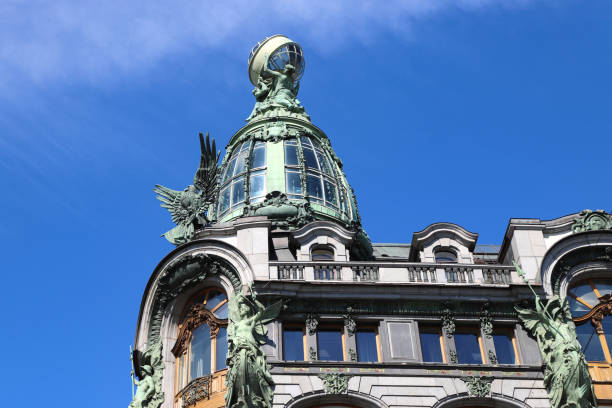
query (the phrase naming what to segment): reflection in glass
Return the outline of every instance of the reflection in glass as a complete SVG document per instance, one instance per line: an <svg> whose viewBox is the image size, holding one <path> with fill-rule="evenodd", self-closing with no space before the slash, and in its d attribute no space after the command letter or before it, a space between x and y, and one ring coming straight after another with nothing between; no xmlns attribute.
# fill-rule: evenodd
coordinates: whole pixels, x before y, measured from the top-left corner
<svg viewBox="0 0 612 408"><path fill-rule="evenodd" d="M605 358L599 337L594 326L588 320L587 322L576 327L576 333L578 340L582 347L583 352L587 361L605 361Z"/></svg>
<svg viewBox="0 0 612 408"><path fill-rule="evenodd" d="M283 332L283 352L285 361L304 361L303 331L300 329L285 329Z"/></svg>
<svg viewBox="0 0 612 408"><path fill-rule="evenodd" d="M358 362L374 362L378 361L378 357L376 341L376 332L373 330L358 330L356 334L356 339Z"/></svg>
<svg viewBox="0 0 612 408"><path fill-rule="evenodd" d="M226 368L226 361L228 345L227 342L227 331L226 327L220 327L216 337L216 370L220 370Z"/></svg>
<svg viewBox="0 0 612 408"><path fill-rule="evenodd" d="M443 362L443 361L440 343L440 334L436 332L432 333L420 332L419 337L420 337L421 349L423 357L423 362Z"/></svg>
<svg viewBox="0 0 612 408"><path fill-rule="evenodd" d="M516 358L511 336L504 334L494 334L493 339L497 360L499 364L516 364Z"/></svg>
<svg viewBox="0 0 612 408"><path fill-rule="evenodd" d="M478 339L478 335L475 333L455 333L455 345L459 364L482 364L482 360L480 350Z"/></svg>
<svg viewBox="0 0 612 408"><path fill-rule="evenodd" d="M310 196L322 199L323 197L322 189L321 184L321 180L318 176L310 174L307 174L307 191Z"/></svg>
<svg viewBox="0 0 612 408"><path fill-rule="evenodd" d="M318 356L320 360L327 361L343 361L342 335L340 330L319 330L317 334L318 342Z"/></svg>
<svg viewBox="0 0 612 408"><path fill-rule="evenodd" d="M211 348L210 327L206 324L202 324L193 331L191 345L191 370L190 381L208 374L210 374L211 366Z"/></svg>

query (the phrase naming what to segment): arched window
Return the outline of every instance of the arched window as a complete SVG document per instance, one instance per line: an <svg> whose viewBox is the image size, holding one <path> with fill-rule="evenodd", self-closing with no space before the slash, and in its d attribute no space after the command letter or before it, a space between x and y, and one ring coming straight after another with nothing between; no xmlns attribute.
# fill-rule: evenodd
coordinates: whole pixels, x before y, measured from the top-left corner
<svg viewBox="0 0 612 408"><path fill-rule="evenodd" d="M612 343L612 280L606 279L590 279L577 282L570 287L567 293L567 297L576 330L577 337L587 361L592 361L612 363L609 347Z"/></svg>
<svg viewBox="0 0 612 408"><path fill-rule="evenodd" d="M177 358L176 391L178 392L191 382L199 378L211 375L226 368L228 311L228 298L219 288L209 288L194 296L188 304L180 324L176 343L172 351Z"/></svg>
<svg viewBox="0 0 612 408"><path fill-rule="evenodd" d="M334 253L333 249L327 246L314 246L311 251L311 261L334 261Z"/></svg>
<svg viewBox="0 0 612 408"><path fill-rule="evenodd" d="M447 247L448 248L441 248L437 249L434 251L435 261L437 263L456 263L457 261L457 256L455 250L452 249Z"/></svg>

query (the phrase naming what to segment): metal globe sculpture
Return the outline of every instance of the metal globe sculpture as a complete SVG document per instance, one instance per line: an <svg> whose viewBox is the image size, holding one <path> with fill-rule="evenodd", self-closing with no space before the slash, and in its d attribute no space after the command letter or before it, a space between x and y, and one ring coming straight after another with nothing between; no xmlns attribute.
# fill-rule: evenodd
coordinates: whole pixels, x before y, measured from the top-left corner
<svg viewBox="0 0 612 408"><path fill-rule="evenodd" d="M268 76L263 69L266 62L268 69L275 71L281 71L288 65L293 66L294 70L292 77L293 81L297 83L301 78L304 72L305 62L301 46L290 39L282 35L274 35L260 42L252 49L248 60L249 74L249 78L252 84L256 86L260 75L264 78Z"/></svg>

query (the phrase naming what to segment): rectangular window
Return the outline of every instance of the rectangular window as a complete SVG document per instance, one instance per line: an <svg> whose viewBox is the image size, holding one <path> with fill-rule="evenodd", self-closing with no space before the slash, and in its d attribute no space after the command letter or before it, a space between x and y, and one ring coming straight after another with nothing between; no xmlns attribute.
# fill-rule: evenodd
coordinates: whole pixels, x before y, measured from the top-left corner
<svg viewBox="0 0 612 408"><path fill-rule="evenodd" d="M377 340L377 333L375 329L359 329L356 334L357 357L359 362L379 362Z"/></svg>
<svg viewBox="0 0 612 408"><path fill-rule="evenodd" d="M516 345L516 341L510 330L506 331L496 331L493 335L493 339L495 350L497 360L498 364L518 364L519 362L517 355Z"/></svg>
<svg viewBox="0 0 612 408"><path fill-rule="evenodd" d="M309 148L303 148L303 153L306 167L308 167L313 168L319 170L315 154L313 150Z"/></svg>
<svg viewBox="0 0 612 408"><path fill-rule="evenodd" d="M304 361L304 334L303 329L298 328L294 328L288 327L283 330L283 357L285 361Z"/></svg>
<svg viewBox="0 0 612 408"><path fill-rule="evenodd" d="M311 198L323 199L323 192L321 184L321 180L319 176L314 174L308 173L307 176L307 191Z"/></svg>
<svg viewBox="0 0 612 408"><path fill-rule="evenodd" d="M228 344L227 343L227 327L220 327L216 337L216 363L215 363L217 371L227 368L226 361Z"/></svg>
<svg viewBox="0 0 612 408"><path fill-rule="evenodd" d="M232 190L232 207L233 207L239 204L242 204L244 200L244 177L237 178L234 182Z"/></svg>
<svg viewBox="0 0 612 408"><path fill-rule="evenodd" d="M290 143L290 141L285 141L285 165L292 166L297 166L298 164L298 155L297 146L296 142Z"/></svg>
<svg viewBox="0 0 612 408"><path fill-rule="evenodd" d="M249 190L250 203L256 202L256 198L264 196L266 191L265 186L265 171L258 171L260 172L255 172L250 175L249 182L250 192Z"/></svg>
<svg viewBox="0 0 612 408"><path fill-rule="evenodd" d="M296 198L290 195L298 196L297 198L301 197L302 193L302 187L300 173L296 172L291 172L287 171L286 175L287 191L289 198Z"/></svg>
<svg viewBox="0 0 612 408"><path fill-rule="evenodd" d="M344 359L342 337L342 333L341 329L322 329L317 332L318 354L319 360L328 361L343 361Z"/></svg>
<svg viewBox="0 0 612 408"><path fill-rule="evenodd" d="M251 158L252 160L251 168L255 168L264 167L266 164L266 147L265 143L257 142L255 145Z"/></svg>
<svg viewBox="0 0 612 408"><path fill-rule="evenodd" d="M419 327L419 336L421 345L421 349L424 362L431 362L442 363L444 362L443 341L441 330L435 327Z"/></svg>
<svg viewBox="0 0 612 408"><path fill-rule="evenodd" d="M463 330L457 330L454 337L458 361L461 364L482 364L483 362L481 344L481 340L476 329L470 330L465 329Z"/></svg>

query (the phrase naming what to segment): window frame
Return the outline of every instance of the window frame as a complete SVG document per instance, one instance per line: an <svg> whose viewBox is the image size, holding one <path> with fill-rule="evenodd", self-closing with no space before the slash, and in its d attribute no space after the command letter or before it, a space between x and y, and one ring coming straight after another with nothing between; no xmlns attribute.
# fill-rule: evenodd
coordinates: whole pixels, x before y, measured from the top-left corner
<svg viewBox="0 0 612 408"><path fill-rule="evenodd" d="M210 344L210 373L206 375L213 375L228 369L225 367L217 370L217 338L219 331L223 328L227 329L229 323L229 319L219 319L213 313L218 310L230 301L225 289L214 286L210 286L192 295L186 303L180 318L180 322L177 328L177 340L172 350L175 357L175 371L174 384L175 396L179 394L189 383L196 379L190 379L191 375L191 351L193 331L204 324L208 324L208 320L201 321L196 325L191 327L188 316L191 309L199 305L204 309L202 313L208 315L210 320L216 324L218 328L214 333L209 324L211 333ZM205 306L208 303L210 292L220 292L226 297L209 311ZM204 294L204 299L200 302L193 301ZM183 363L182 372L178 372L181 368L179 362L182 357ZM178 380L182 380L180 384Z"/></svg>
<svg viewBox="0 0 612 408"><path fill-rule="evenodd" d="M283 322L281 329L282 351L282 361L292 361L303 362L308 361L309 356L307 350L307 336L306 332L305 325L300 323L287 322ZM290 330L299 331L296 329L302 330L302 340L303 360L285 360L285 341L284 334L286 329Z"/></svg>
<svg viewBox="0 0 612 408"><path fill-rule="evenodd" d="M444 338L444 334L441 326L433 324L428 324L428 322L418 322L418 329L419 341L421 356L421 361L425 363L436 364L446 364L448 363L446 355L446 347ZM424 360L422 343L420 335L421 333L428 334L437 334L439 340L442 362L430 362Z"/></svg>
<svg viewBox="0 0 612 408"><path fill-rule="evenodd" d="M453 335L453 340L455 347L455 351L457 354L457 358L458 364L473 365L484 365L487 361L485 353L484 341L483 340L481 330L479 326L462 325L457 327ZM477 343L479 348L481 361L478 363L459 363L459 356L460 354L455 341L457 334L477 334Z"/></svg>

